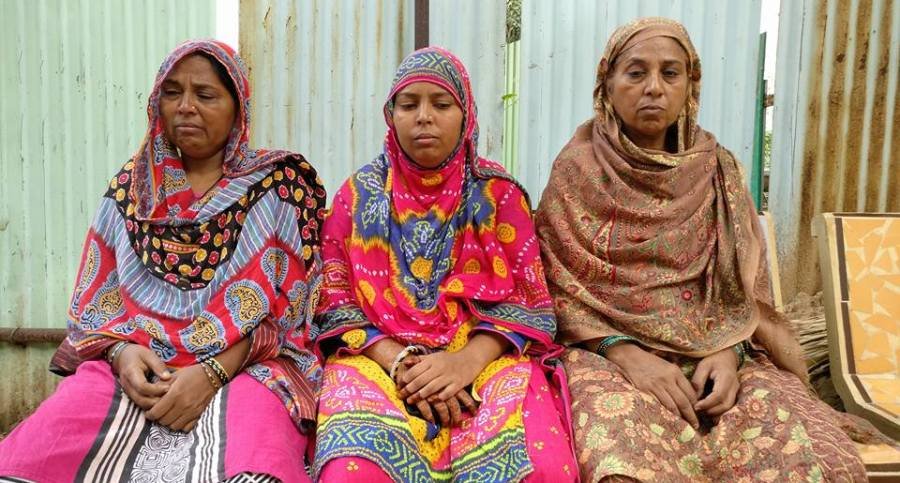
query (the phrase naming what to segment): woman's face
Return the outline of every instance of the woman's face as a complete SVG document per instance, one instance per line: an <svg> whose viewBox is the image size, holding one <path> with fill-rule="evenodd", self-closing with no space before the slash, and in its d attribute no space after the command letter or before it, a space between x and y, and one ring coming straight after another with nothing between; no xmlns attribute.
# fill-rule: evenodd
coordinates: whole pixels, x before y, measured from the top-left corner
<svg viewBox="0 0 900 483"><path fill-rule="evenodd" d="M210 60L200 55L191 55L178 62L161 85L160 107L166 138L180 149L182 157L185 161L202 160L218 155L223 151L236 118L236 104L225 85L221 82Z"/></svg>
<svg viewBox="0 0 900 483"><path fill-rule="evenodd" d="M435 168L445 161L458 144L461 135L463 112L452 95L443 88L428 82L416 82L407 86L396 94L392 118L400 145L406 154L419 165L426 168Z"/></svg>
<svg viewBox="0 0 900 483"><path fill-rule="evenodd" d="M607 94L616 113L622 121L624 132L639 147L660 150L664 149L666 131L677 119L687 99L689 80L687 69L687 53L674 39L667 37L655 37L639 43L625 51L615 62L607 82Z"/></svg>

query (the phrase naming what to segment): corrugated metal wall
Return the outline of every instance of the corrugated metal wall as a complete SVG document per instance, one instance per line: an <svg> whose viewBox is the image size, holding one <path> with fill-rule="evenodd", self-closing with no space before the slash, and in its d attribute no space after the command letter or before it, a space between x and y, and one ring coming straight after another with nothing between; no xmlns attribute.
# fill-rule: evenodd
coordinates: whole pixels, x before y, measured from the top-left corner
<svg viewBox="0 0 900 483"><path fill-rule="evenodd" d="M319 171L331 196L352 171L370 161L380 152L385 130L381 109L396 68L404 56L413 49L413 0L364 0L240 0L240 52L250 69L253 92L253 142L258 146L290 149L303 153Z"/></svg>
<svg viewBox="0 0 900 483"><path fill-rule="evenodd" d="M665 16L684 22L699 53L703 71L700 120L702 126L716 135L720 142L735 153L749 170L752 159L753 125L761 0L724 1L716 0L681 0L599 1L559 0L555 1L523 0L522 19L521 78L518 176L537 201L548 178L552 162L578 125L592 116L592 93L597 66L609 36L616 27L640 16Z"/></svg>
<svg viewBox="0 0 900 483"><path fill-rule="evenodd" d="M252 140L259 146L285 148L301 152L317 167L331 195L352 171L370 161L380 152L386 128L381 110L397 65L414 47L414 1L315 0L265 1L242 0L240 4L240 52L250 68L254 94ZM469 70L478 104L481 129L480 154L499 160L502 154L505 28L505 2L501 0L487 2L432 0L429 7L429 43L446 47L459 56Z"/></svg>
<svg viewBox="0 0 900 483"><path fill-rule="evenodd" d="M477 103L480 134L479 141L479 154L499 162L503 155L502 139L504 120L503 96L506 92L505 74L506 32L506 0L473 1L469 0L431 0L429 18L429 42L433 45L439 45L447 48L459 57L466 67L471 78L473 92Z"/></svg>
<svg viewBox="0 0 900 483"><path fill-rule="evenodd" d="M65 328L65 315L85 233L108 180L138 146L146 126L146 98L159 64L169 50L187 37L212 36L215 19L214 1L182 1L4 0L0 22L0 83L4 90L0 97L0 302L0 326ZM27 348L0 343L0 432L36 405L54 388L58 379L46 370L52 348L36 346Z"/></svg>
<svg viewBox="0 0 900 483"><path fill-rule="evenodd" d="M788 301L798 292L814 293L821 289L818 262L810 230L811 220L819 213L836 211L867 212L900 211L900 91L900 5L890 0L802 0L782 3L775 89L775 108L770 186L770 205L775 221L784 296Z"/></svg>

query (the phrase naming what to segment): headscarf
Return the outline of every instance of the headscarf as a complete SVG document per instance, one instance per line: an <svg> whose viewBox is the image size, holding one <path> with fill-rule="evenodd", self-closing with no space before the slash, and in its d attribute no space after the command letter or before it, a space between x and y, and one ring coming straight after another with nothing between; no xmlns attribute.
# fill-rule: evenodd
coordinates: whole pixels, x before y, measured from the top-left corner
<svg viewBox="0 0 900 483"><path fill-rule="evenodd" d="M552 344L555 325L530 216L530 207L523 191L496 163L477 156L477 114L468 75L460 60L442 48L430 47L413 52L400 64L383 111L388 128L382 153L372 162L352 175L338 192L322 235L325 271L319 319L323 332L322 339L356 328L370 326L403 341L436 347L448 344L460 326L473 317L535 340L534 348L544 350ZM436 169L421 169L401 148L392 119L393 99L403 88L414 82L429 82L449 91L463 111L462 135L457 148Z"/></svg>
<svg viewBox="0 0 900 483"><path fill-rule="evenodd" d="M772 308L763 236L738 160L696 123L700 92L700 61L683 25L661 18L643 18L615 30L599 64L594 94L595 118L580 126L558 156L539 207L536 222L549 283L554 298L562 342L576 344L618 334L634 337L646 347L693 357L702 357L749 338L761 322L777 316ZM637 43L659 36L673 39L686 51L689 95L676 123L670 127L669 137L677 137L677 153L638 148L626 135L609 101L606 83L619 56Z"/></svg>
<svg viewBox="0 0 900 483"><path fill-rule="evenodd" d="M140 149L133 157L134 167L134 181L131 185L130 196L135 202L135 216L137 220L173 224L180 224L200 221L194 196L187 185L184 170L178 149L165 135L164 121L160 113L161 86L178 62L190 55L201 53L207 54L224 66L235 88L236 94L236 120L224 149L223 178L217 185L219 189L226 190L230 181L275 163L292 153L278 150L250 149L248 145L250 136L250 87L247 69L242 60L231 47L221 41L209 40L205 41L188 41L175 48L160 66L148 102L148 128Z"/></svg>
<svg viewBox="0 0 900 483"><path fill-rule="evenodd" d="M251 348L244 370L278 394L297 424L313 420L320 364L312 348L309 329L315 301L309 302L321 273L318 230L324 218L325 192L313 168L297 153L248 149L250 92L246 69L237 54L227 45L213 40L195 40L179 45L163 63L148 101L149 128L142 147L111 181L87 237L69 312L68 336L51 363L56 372L71 373L81 361L95 358L117 341L124 340L151 348L169 367L186 367L221 353L244 338L251 337ZM159 110L160 87L178 61L201 52L208 54L224 66L236 88L240 109L225 149L223 177L203 198L193 199L178 152L165 136Z"/></svg>

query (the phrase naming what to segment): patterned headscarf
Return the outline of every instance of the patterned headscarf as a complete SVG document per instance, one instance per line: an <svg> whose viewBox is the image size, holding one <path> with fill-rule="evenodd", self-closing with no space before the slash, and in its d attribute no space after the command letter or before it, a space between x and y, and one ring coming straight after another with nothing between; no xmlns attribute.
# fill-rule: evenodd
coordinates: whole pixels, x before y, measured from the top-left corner
<svg viewBox="0 0 900 483"><path fill-rule="evenodd" d="M551 292L554 297L562 342L573 344L618 334L632 336L648 347L690 356L704 356L749 338L761 321L777 317L772 307L762 232L738 161L709 133L696 126L700 85L700 62L684 27L669 19L643 18L615 30L599 66L595 91L595 118L580 126L558 156L539 207L536 222ZM606 79L619 56L636 43L658 36L673 38L687 53L690 92L677 123L679 148L673 153L639 148L625 134L607 96Z"/></svg>
<svg viewBox="0 0 900 483"><path fill-rule="evenodd" d="M477 115L468 75L460 60L444 49L429 47L412 53L400 65L383 111L388 128L382 155L350 177L338 192L323 232L325 272L320 318L323 331L330 335L372 323L380 330L404 340L433 346L447 344L461 324L473 317L497 324L541 342L543 348L550 345L555 326L531 223L529 205L523 192L496 163L477 156ZM451 155L436 169L422 169L402 150L392 120L394 95L413 82L428 82L448 90L464 113L461 141Z"/></svg>
<svg viewBox="0 0 900 483"><path fill-rule="evenodd" d="M148 101L148 129L141 147L132 159L134 163L134 178L130 195L135 202L136 218L141 221L162 222L169 224L180 224L198 221L196 201L186 181L183 165L178 150L165 135L165 127L160 111L161 86L176 65L188 56L204 53L212 57L224 67L234 85L237 97L237 113L236 120L224 149L223 178L217 185L219 189L227 189L231 178L237 178L274 163L285 156L285 151L251 150L248 145L250 134L250 85L246 67L241 59L231 47L224 43L214 40L191 40L180 45L173 50L161 65Z"/></svg>
<svg viewBox="0 0 900 483"><path fill-rule="evenodd" d="M595 111L598 117L611 124L608 129L620 129L619 120L608 97L607 82L617 59L629 49L646 40L656 37L665 37L675 40L682 48L687 56L687 74L689 79L687 100L673 128L677 130L678 153L693 146L697 127L697 117L699 113L699 106L701 79L701 66L699 57L683 25L673 20L660 17L646 17L619 27L611 36L603 56L598 65L595 85L593 93ZM664 158L657 160L665 162Z"/></svg>
<svg viewBox="0 0 900 483"><path fill-rule="evenodd" d="M247 337L251 339L244 370L278 395L297 424L307 428L315 416L315 393L321 368L312 346L310 328L321 267L319 255L319 229L324 219L325 192L312 166L298 154L285 151L254 151L247 148L249 132L249 88L244 67L232 49L218 42L202 40L182 44L164 61L148 104L149 128L143 147L112 179L88 234L68 314L68 336L52 362L57 372L70 373L84 360L95 358L117 341L124 340L150 348L170 367L187 367L221 353ZM226 148L223 179L198 201L193 197L177 152L165 137L159 111L159 86L178 61L197 52L207 53L223 64L234 82L241 108Z"/></svg>

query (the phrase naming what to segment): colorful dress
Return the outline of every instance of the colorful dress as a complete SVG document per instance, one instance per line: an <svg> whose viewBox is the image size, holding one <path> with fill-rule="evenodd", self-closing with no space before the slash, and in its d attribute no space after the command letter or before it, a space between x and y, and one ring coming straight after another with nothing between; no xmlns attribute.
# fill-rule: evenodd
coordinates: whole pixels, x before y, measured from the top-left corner
<svg viewBox="0 0 900 483"><path fill-rule="evenodd" d="M716 421L703 420L699 431L661 404L654 395L635 389L617 365L578 346L610 336L628 336L645 349L679 366L689 380L699 359L753 337L760 323L785 324L786 320L773 309L769 292L765 250L757 217L738 162L712 135L698 127L700 62L683 26L671 20L650 18L626 25L613 34L599 67L595 92L596 118L580 126L556 159L535 219L560 329L560 341L573 346L563 357L571 391L576 454L582 477L591 482L618 475L645 481L865 481L865 471L852 441L839 426L846 419L810 394L797 376L774 365L765 346L759 344L738 373L740 388L736 404ZM608 98L607 77L618 55L637 43L660 35L676 40L688 55L689 96L678 120L668 131L671 152L640 149L626 136Z"/></svg>
<svg viewBox="0 0 900 483"><path fill-rule="evenodd" d="M318 345L333 353L326 362L320 399L314 471L324 482L383 477L406 482L445 481L520 481L524 479L571 481L577 477L569 441L563 375L553 359L562 350L552 342L555 326L526 195L497 164L477 156L477 114L465 68L452 54L436 47L413 52L400 66L384 110L389 128L383 153L352 175L339 190L323 230L324 277L317 318ZM420 344L434 351L457 351L467 343L469 335L484 331L501 335L508 341L512 350L488 365L472 384L471 393L480 404L477 414L452 429L429 424L398 398L395 384L377 363L362 354L365 349L387 336L403 344ZM431 82L451 93L464 112L463 135L456 149L440 167L427 171L416 166L400 148L391 118L393 96L412 82Z"/></svg>
<svg viewBox="0 0 900 483"><path fill-rule="evenodd" d="M161 67L148 103L149 128L143 146L112 180L88 233L68 317L68 337L52 361L56 371L71 374L42 406L0 443L0 474L39 481L220 481L250 472L286 481L308 480L303 465L307 431L314 425L320 362L313 349L309 329L313 314L310 302L321 275L318 230L324 217L325 192L312 167L298 153L249 149L250 91L245 67L231 48L215 41L191 41L176 47ZM225 149L222 180L198 200L189 187L178 151L165 136L159 109L160 86L178 61L199 52L221 63L236 84L238 115ZM191 433L175 432L146 420L141 410L124 394L102 353L120 340L148 347L175 371L219 354L246 337L251 346L243 371L218 392Z"/></svg>

